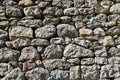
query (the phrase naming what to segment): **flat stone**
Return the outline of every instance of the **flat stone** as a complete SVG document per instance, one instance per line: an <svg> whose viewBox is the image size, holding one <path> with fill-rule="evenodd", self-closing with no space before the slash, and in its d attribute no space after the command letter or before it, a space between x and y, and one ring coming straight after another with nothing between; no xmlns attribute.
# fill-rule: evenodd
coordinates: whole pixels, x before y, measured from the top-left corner
<svg viewBox="0 0 120 80"><path fill-rule="evenodd" d="M6 63L0 63L0 76L4 76L8 74L13 68L12 66Z"/></svg>
<svg viewBox="0 0 120 80"><path fill-rule="evenodd" d="M0 22L0 29L3 29L9 25L9 21L3 20L1 21Z"/></svg>
<svg viewBox="0 0 120 80"><path fill-rule="evenodd" d="M96 4L97 4L98 1L96 0L85 0L85 6L90 7L91 7Z"/></svg>
<svg viewBox="0 0 120 80"><path fill-rule="evenodd" d="M31 0L23 0L19 1L18 5L25 6L29 6L33 5L33 1Z"/></svg>
<svg viewBox="0 0 120 80"><path fill-rule="evenodd" d="M81 7L84 3L85 0L74 0L74 7L78 7L77 8Z"/></svg>
<svg viewBox="0 0 120 80"><path fill-rule="evenodd" d="M95 57L95 63L101 65L108 64L108 62L107 58L101 57Z"/></svg>
<svg viewBox="0 0 120 80"><path fill-rule="evenodd" d="M74 26L67 24L61 24L57 25L57 33L59 37L68 37L73 38L78 37L78 33Z"/></svg>
<svg viewBox="0 0 120 80"><path fill-rule="evenodd" d="M80 64L80 59L78 58L74 58L72 59L67 59L67 62L71 64L71 65L75 65L78 64L76 65Z"/></svg>
<svg viewBox="0 0 120 80"><path fill-rule="evenodd" d="M53 37L56 33L56 29L54 25L46 25L46 26L39 28L35 30L35 34L37 38L49 38Z"/></svg>
<svg viewBox="0 0 120 80"><path fill-rule="evenodd" d="M42 53L42 58L45 59L57 59L62 58L62 52L63 52L61 47L62 46L53 44L48 46L45 48L43 55Z"/></svg>
<svg viewBox="0 0 120 80"><path fill-rule="evenodd" d="M62 0L52 0L52 5L55 6L62 7ZM68 2L68 4L69 4L69 3Z"/></svg>
<svg viewBox="0 0 120 80"><path fill-rule="evenodd" d="M64 15L70 16L74 16L79 14L79 13L78 9L73 7L72 9L72 7L70 8L64 9Z"/></svg>
<svg viewBox="0 0 120 80"><path fill-rule="evenodd" d="M115 47L111 47L108 52L109 55L112 56L120 56L120 50L119 49Z"/></svg>
<svg viewBox="0 0 120 80"><path fill-rule="evenodd" d="M65 45L65 43L64 39L59 37L54 37L56 38L51 38L50 43L52 44L61 45Z"/></svg>
<svg viewBox="0 0 120 80"><path fill-rule="evenodd" d="M21 56L19 57L19 61L34 60L36 60L40 59L40 56L37 50L35 50L37 49L31 46L28 47L26 47L21 50Z"/></svg>
<svg viewBox="0 0 120 80"><path fill-rule="evenodd" d="M111 64L120 64L120 57L115 56L114 58L114 56L109 58L108 59L108 63Z"/></svg>
<svg viewBox="0 0 120 80"><path fill-rule="evenodd" d="M61 16L60 19L62 23L67 24L68 23L69 24L72 20L73 19L69 16Z"/></svg>
<svg viewBox="0 0 120 80"><path fill-rule="evenodd" d="M40 67L36 67L38 68L35 68L29 71L27 71L25 75L28 80L32 79L37 80L47 80L48 76L49 78L49 74L48 70L45 69Z"/></svg>
<svg viewBox="0 0 120 80"><path fill-rule="evenodd" d="M92 35L92 30L90 29L79 29L79 33L80 37L82 37Z"/></svg>
<svg viewBox="0 0 120 80"><path fill-rule="evenodd" d="M99 46L95 48L95 56L100 57L107 57L107 52L106 47L100 46Z"/></svg>
<svg viewBox="0 0 120 80"><path fill-rule="evenodd" d="M99 28L95 28L93 32L95 34L93 35L101 36L105 36L105 32L102 28L98 27Z"/></svg>
<svg viewBox="0 0 120 80"><path fill-rule="evenodd" d="M14 1L12 0L5 0L1 3L5 6L14 6L18 4Z"/></svg>
<svg viewBox="0 0 120 80"><path fill-rule="evenodd" d="M48 46L49 45L49 41L45 39L34 39L31 41L31 45L36 46Z"/></svg>
<svg viewBox="0 0 120 80"><path fill-rule="evenodd" d="M119 9L120 5L119 3L112 5L110 9L111 14L112 13L119 14L120 12L120 7Z"/></svg>
<svg viewBox="0 0 120 80"><path fill-rule="evenodd" d="M91 65L95 63L95 62L94 58L84 58L82 59L81 60L81 65Z"/></svg>
<svg viewBox="0 0 120 80"><path fill-rule="evenodd" d="M92 50L87 49L83 47L73 44L70 44L66 46L64 51L63 54L66 58L73 58L86 57L90 57L94 56L94 52L93 54Z"/></svg>
<svg viewBox="0 0 120 80"><path fill-rule="evenodd" d="M18 38L25 38L32 39L33 37L33 30L31 28L27 28L22 26L18 26L14 27L11 27L9 30L9 36L10 40L14 40Z"/></svg>
<svg viewBox="0 0 120 80"><path fill-rule="evenodd" d="M38 7L43 8L50 7L51 6L50 2L42 1L38 4Z"/></svg>
<svg viewBox="0 0 120 80"><path fill-rule="evenodd" d="M6 48L1 48L0 51L0 61L14 61L18 60L19 56L20 56L20 52L16 50L7 48L5 47Z"/></svg>

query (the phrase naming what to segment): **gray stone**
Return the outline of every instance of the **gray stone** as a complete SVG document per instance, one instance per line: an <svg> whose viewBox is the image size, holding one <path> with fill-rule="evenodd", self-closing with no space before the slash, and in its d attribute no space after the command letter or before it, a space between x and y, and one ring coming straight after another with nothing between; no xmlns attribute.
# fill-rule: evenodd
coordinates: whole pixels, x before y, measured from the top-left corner
<svg viewBox="0 0 120 80"><path fill-rule="evenodd" d="M19 18L23 16L22 12L19 8L7 6L6 9L6 16L11 17L15 17Z"/></svg>
<svg viewBox="0 0 120 80"><path fill-rule="evenodd" d="M18 4L14 1L12 0L4 0L2 4L5 6L14 6Z"/></svg>
<svg viewBox="0 0 120 80"><path fill-rule="evenodd" d="M21 56L19 57L19 61L20 61L33 60L31 59L36 60L40 59L40 56L37 50L35 50L37 49L31 46L27 47L26 47L21 50Z"/></svg>
<svg viewBox="0 0 120 80"><path fill-rule="evenodd" d="M16 27L11 27L9 30L9 36L10 40L14 40L18 38L25 38L32 39L33 37L33 30L31 28L27 28L22 26L14 26Z"/></svg>
<svg viewBox="0 0 120 80"><path fill-rule="evenodd" d="M44 67L50 71L56 69L65 69L63 70L69 69L70 65L69 63L64 61L65 60L59 59L46 59L48 60L43 60Z"/></svg>
<svg viewBox="0 0 120 80"><path fill-rule="evenodd" d="M88 49L85 48L74 44L70 44L66 46L64 51L63 54L66 58L73 58L86 57L90 57L94 56L94 52L93 54L92 50Z"/></svg>
<svg viewBox="0 0 120 80"><path fill-rule="evenodd" d="M99 28L95 28L93 32L94 34L95 35L100 36L104 36L105 34L105 32L102 28L98 27Z"/></svg>
<svg viewBox="0 0 120 80"><path fill-rule="evenodd" d="M92 66L81 66L81 78L84 80L99 80L99 73L100 75L98 68L98 66L94 65Z"/></svg>
<svg viewBox="0 0 120 80"><path fill-rule="evenodd" d="M64 23L69 23L67 24L71 23L72 19L70 16L63 16L61 17L60 18L61 22Z"/></svg>
<svg viewBox="0 0 120 80"><path fill-rule="evenodd" d="M120 56L120 50L119 49L115 47L111 47L108 52L110 56Z"/></svg>
<svg viewBox="0 0 120 80"><path fill-rule="evenodd" d="M110 14L112 15L108 15L108 21L113 21L117 20L120 16L119 14Z"/></svg>
<svg viewBox="0 0 120 80"><path fill-rule="evenodd" d="M31 0L23 0L19 1L18 5L23 6L29 6L33 5L33 1Z"/></svg>
<svg viewBox="0 0 120 80"><path fill-rule="evenodd" d="M38 5L38 7L43 8L45 8L51 6L51 4L50 3L45 1L41 1Z"/></svg>
<svg viewBox="0 0 120 80"><path fill-rule="evenodd" d="M48 79L50 80L69 80L69 71L59 70L54 70L52 71L51 71L50 75L52 76Z"/></svg>
<svg viewBox="0 0 120 80"><path fill-rule="evenodd" d="M54 37L56 38L51 38L50 43L52 44L61 45L65 45L65 43L64 39L59 37Z"/></svg>
<svg viewBox="0 0 120 80"><path fill-rule="evenodd" d="M8 32L0 29L0 39L4 39L3 40L8 38Z"/></svg>
<svg viewBox="0 0 120 80"><path fill-rule="evenodd" d="M38 6L31 6L29 7L25 7L24 10L24 14L27 16L40 17L41 17L41 11Z"/></svg>
<svg viewBox="0 0 120 80"><path fill-rule="evenodd" d="M24 74L21 70L20 68L16 68L14 69L3 78L0 80L25 80L25 78Z"/></svg>
<svg viewBox="0 0 120 80"><path fill-rule="evenodd" d="M91 7L96 4L97 4L98 1L96 0L85 0L85 6L90 7Z"/></svg>
<svg viewBox="0 0 120 80"><path fill-rule="evenodd" d="M115 44L119 45L120 43L120 37L118 36L119 37L115 39Z"/></svg>
<svg viewBox="0 0 120 80"><path fill-rule="evenodd" d="M35 34L37 38L49 38L53 37L56 33L56 29L54 25L46 25L46 26L39 28L35 30Z"/></svg>
<svg viewBox="0 0 120 80"><path fill-rule="evenodd" d="M111 27L113 28L108 29L108 31L106 31L106 34L108 34L112 36L115 35L119 35L120 33L120 29L116 26Z"/></svg>
<svg viewBox="0 0 120 80"><path fill-rule="evenodd" d="M75 58L71 59L67 59L67 62L71 64L72 65L80 64L80 59L78 58Z"/></svg>
<svg viewBox="0 0 120 80"><path fill-rule="evenodd" d="M42 53L42 58L45 59L57 59L62 58L62 52L63 52L61 47L62 46L53 44L48 46L45 48L43 55Z"/></svg>
<svg viewBox="0 0 120 80"><path fill-rule="evenodd" d="M78 36L78 33L74 26L67 24L61 24L57 25L57 33L59 37L67 37L74 38Z"/></svg>
<svg viewBox="0 0 120 80"><path fill-rule="evenodd" d="M78 8L82 6L83 5L85 0L73 0L74 2L74 7L78 7Z"/></svg>
<svg viewBox="0 0 120 80"><path fill-rule="evenodd" d="M102 23L103 26L108 28L111 27L116 26L117 22L116 24L116 21L108 21L110 22L106 22Z"/></svg>
<svg viewBox="0 0 120 80"><path fill-rule="evenodd" d="M5 7L1 6L0 7L0 14L1 18L0 16L1 20L3 17L4 15L5 16ZM5 18L5 17L4 17L4 18Z"/></svg>
<svg viewBox="0 0 120 80"><path fill-rule="evenodd" d="M38 45L37 50L41 55L43 53L44 49L44 47L39 46Z"/></svg>
<svg viewBox="0 0 120 80"><path fill-rule="evenodd" d="M53 6L62 7L62 0L52 0L52 4ZM69 3L68 2L68 4L69 4Z"/></svg>
<svg viewBox="0 0 120 80"><path fill-rule="evenodd" d="M78 11L79 9L79 14L84 16L85 14L85 16L88 15L93 14L95 12L93 8L79 8Z"/></svg>
<svg viewBox="0 0 120 80"><path fill-rule="evenodd" d="M77 8L72 7L70 8L64 9L64 15L70 16L74 16L79 14L79 12Z"/></svg>
<svg viewBox="0 0 120 80"><path fill-rule="evenodd" d="M81 60L81 65L91 65L95 63L95 62L94 58L84 58L82 59Z"/></svg>
<svg viewBox="0 0 120 80"><path fill-rule="evenodd" d="M5 46L5 41L4 40L0 40L0 48L6 47Z"/></svg>
<svg viewBox="0 0 120 80"><path fill-rule="evenodd" d="M107 64L108 64L108 62L107 58L101 57L95 57L95 63L100 65Z"/></svg>
<svg viewBox="0 0 120 80"><path fill-rule="evenodd" d="M18 60L19 56L20 56L20 52L16 50L7 48L5 47L6 48L1 48L0 51L0 61L14 61Z"/></svg>
<svg viewBox="0 0 120 80"><path fill-rule="evenodd" d="M79 21L80 22L75 22L75 25L76 29L79 29L83 27L84 25L84 23Z"/></svg>
<svg viewBox="0 0 120 80"><path fill-rule="evenodd" d="M9 25L9 21L7 21L1 20L0 23L0 29L3 29Z"/></svg>
<svg viewBox="0 0 120 80"><path fill-rule="evenodd" d="M107 52L106 47L100 46L99 46L95 48L95 56L100 57L107 57Z"/></svg>
<svg viewBox="0 0 120 80"><path fill-rule="evenodd" d="M12 66L6 63L0 63L0 76L4 76L8 74L13 68Z"/></svg>
<svg viewBox="0 0 120 80"><path fill-rule="evenodd" d="M31 45L36 46L48 46L49 45L49 41L45 39L34 39L31 41Z"/></svg>
<svg viewBox="0 0 120 80"><path fill-rule="evenodd" d="M49 78L49 74L48 70L45 69L40 67L36 67L38 68L35 68L29 71L27 71L25 75L28 80L32 79L35 80L47 80L48 76Z"/></svg>
<svg viewBox="0 0 120 80"><path fill-rule="evenodd" d="M120 5L119 3L112 5L110 9L111 14L112 13L119 14L120 12L120 7L119 9Z"/></svg>
<svg viewBox="0 0 120 80"><path fill-rule="evenodd" d="M114 56L109 58L108 59L108 63L111 64L120 64L120 57Z"/></svg>

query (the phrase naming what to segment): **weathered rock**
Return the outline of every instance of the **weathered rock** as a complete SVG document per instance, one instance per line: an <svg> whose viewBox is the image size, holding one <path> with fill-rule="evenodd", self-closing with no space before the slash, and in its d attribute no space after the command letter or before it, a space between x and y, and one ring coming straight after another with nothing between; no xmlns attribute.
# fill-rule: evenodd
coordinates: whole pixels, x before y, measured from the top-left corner
<svg viewBox="0 0 120 80"><path fill-rule="evenodd" d="M87 49L83 47L73 44L70 44L66 46L64 51L63 54L66 58L73 58L86 57L90 57L94 56L94 52L93 54L92 50Z"/></svg>
<svg viewBox="0 0 120 80"><path fill-rule="evenodd" d="M72 65L76 64L74 65L79 64L80 64L80 59L78 58L72 58L74 59L69 59L66 61Z"/></svg>
<svg viewBox="0 0 120 80"><path fill-rule="evenodd" d="M52 0L52 5L55 6L62 7L62 0ZM69 3L68 2L68 4L69 4Z"/></svg>
<svg viewBox="0 0 120 80"><path fill-rule="evenodd" d="M38 5L38 7L43 8L50 7L52 5L50 3L45 1L41 1Z"/></svg>
<svg viewBox="0 0 120 80"><path fill-rule="evenodd" d="M47 80L48 76L49 78L49 74L48 70L45 69L40 67L36 67L38 68L35 68L29 71L27 71L25 75L28 80L32 79L37 80Z"/></svg>
<svg viewBox="0 0 120 80"><path fill-rule="evenodd" d="M74 26L67 24L61 24L57 25L57 33L59 37L67 37L74 38L78 36L78 33Z"/></svg>
<svg viewBox="0 0 120 80"><path fill-rule="evenodd" d="M48 79L50 80L69 80L69 71L59 70L54 70L52 71L51 71L50 75L52 76Z"/></svg>
<svg viewBox="0 0 120 80"><path fill-rule="evenodd" d="M49 41L45 39L34 39L31 41L31 45L36 46L48 46L49 45Z"/></svg>
<svg viewBox="0 0 120 80"><path fill-rule="evenodd" d="M120 5L119 3L117 4L115 4L111 6L110 11L112 13L119 14L120 12L120 7L119 9Z"/></svg>
<svg viewBox="0 0 120 80"><path fill-rule="evenodd" d="M20 56L20 52L16 50L11 49L4 47L6 48L1 48L0 51L0 61L14 61L18 60L19 56Z"/></svg>
<svg viewBox="0 0 120 80"><path fill-rule="evenodd" d="M81 37L88 36L92 35L92 30L90 29L79 29L79 34Z"/></svg>
<svg viewBox="0 0 120 80"><path fill-rule="evenodd" d="M5 16L5 11L5 7L1 6L0 7L0 16L1 20L3 18L4 20L5 17L4 18L1 16Z"/></svg>
<svg viewBox="0 0 120 80"><path fill-rule="evenodd" d="M107 52L106 47L100 46L99 46L95 48L95 56L100 57L107 57Z"/></svg>
<svg viewBox="0 0 120 80"><path fill-rule="evenodd" d="M50 43L52 44L61 45L65 45L65 42L63 38L55 37L57 38L51 38Z"/></svg>
<svg viewBox="0 0 120 80"><path fill-rule="evenodd" d="M113 21L117 20L120 16L119 14L112 14L108 16L108 21Z"/></svg>
<svg viewBox="0 0 120 80"><path fill-rule="evenodd" d="M53 44L48 46L45 48L44 54L43 52L42 57L44 59L57 59L62 58L62 52L63 52L61 47L62 46Z"/></svg>
<svg viewBox="0 0 120 80"><path fill-rule="evenodd" d="M75 25L76 29L79 29L83 27L84 25L84 23L79 21L78 21L74 23L76 24Z"/></svg>
<svg viewBox="0 0 120 80"><path fill-rule="evenodd" d="M108 64L108 62L107 58L101 57L95 57L95 63L101 65Z"/></svg>
<svg viewBox="0 0 120 80"><path fill-rule="evenodd" d="M83 5L85 0L74 0L74 7L78 7L78 8L82 6Z"/></svg>
<svg viewBox="0 0 120 80"><path fill-rule="evenodd" d="M21 68L18 62L19 61L9 61L8 64L10 64L13 68L17 68L20 67Z"/></svg>
<svg viewBox="0 0 120 80"><path fill-rule="evenodd" d="M19 57L19 61L23 61L26 60L24 61L29 60L33 60L31 59L35 60L40 59L40 56L36 49L37 48L35 48L31 46L23 48L21 52L21 56Z"/></svg>
<svg viewBox="0 0 120 80"><path fill-rule="evenodd" d="M12 66L6 63L0 63L0 76L4 76L8 74L13 68Z"/></svg>
<svg viewBox="0 0 120 80"><path fill-rule="evenodd" d="M46 69L48 69L50 71L56 69L64 69L65 70L69 68L70 66L70 64L69 63L64 61L65 60L59 59L47 59L49 60L44 60L43 63Z"/></svg>
<svg viewBox="0 0 120 80"><path fill-rule="evenodd" d="M18 26L14 27L11 27L9 30L9 36L10 40L14 40L18 38L25 38L32 39L33 37L33 30L31 28L27 28L22 26Z"/></svg>
<svg viewBox="0 0 120 80"><path fill-rule="evenodd" d="M5 41L1 40L0 41L0 48L4 48L5 46Z"/></svg>
<svg viewBox="0 0 120 80"><path fill-rule="evenodd" d="M95 29L94 28L93 34L94 32L94 35L100 36L104 36L105 35L105 31L101 28L99 27Z"/></svg>
<svg viewBox="0 0 120 80"><path fill-rule="evenodd" d="M113 57L115 56L108 58L108 63L111 64L120 64L120 57Z"/></svg>
<svg viewBox="0 0 120 80"><path fill-rule="evenodd" d="M60 19L62 23L67 23L65 24L69 23L68 24L72 21L72 18L69 16L63 16L61 17L60 18Z"/></svg>
<svg viewBox="0 0 120 80"><path fill-rule="evenodd" d="M64 15L70 16L74 16L79 14L79 13L78 9L73 7L74 8L70 8L64 9Z"/></svg>
<svg viewBox="0 0 120 80"><path fill-rule="evenodd" d="M38 46L37 49L37 50L40 54L43 53L44 49L44 47L42 47Z"/></svg>
<svg viewBox="0 0 120 80"><path fill-rule="evenodd" d="M12 0L4 0L2 4L5 6L14 6L18 4L14 1Z"/></svg>
<svg viewBox="0 0 120 80"><path fill-rule="evenodd" d="M97 4L98 1L96 0L85 0L85 6L90 7L91 7L96 4Z"/></svg>
<svg viewBox="0 0 120 80"><path fill-rule="evenodd" d="M54 25L46 25L46 26L36 29L35 34L37 38L49 38L53 37L56 33L56 29Z"/></svg>
<svg viewBox="0 0 120 80"><path fill-rule="evenodd" d="M3 78L0 80L11 80L9 79L14 80L25 80L25 78L24 74L21 70L20 68L16 68L14 69Z"/></svg>
<svg viewBox="0 0 120 80"><path fill-rule="evenodd" d="M9 25L9 22L7 21L1 20L0 23L0 29L3 29Z"/></svg>
<svg viewBox="0 0 120 80"><path fill-rule="evenodd" d="M89 15L94 13L94 9L92 8L79 8L78 11L79 9L79 14L84 16L85 15Z"/></svg>
<svg viewBox="0 0 120 80"><path fill-rule="evenodd" d="M120 56L120 50L119 49L115 47L111 47L108 52L110 56Z"/></svg>
<svg viewBox="0 0 120 80"><path fill-rule="evenodd" d="M0 39L4 39L3 40L8 38L8 32L0 29Z"/></svg>
<svg viewBox="0 0 120 80"><path fill-rule="evenodd" d="M33 5L33 1L31 0L23 0L19 1L18 5L26 6L30 6Z"/></svg>
<svg viewBox="0 0 120 80"><path fill-rule="evenodd" d="M112 36L115 35L119 35L120 33L120 29L116 26L113 27L107 30L109 31L106 31L106 34L108 34Z"/></svg>
<svg viewBox="0 0 120 80"><path fill-rule="evenodd" d="M29 7L25 7L24 10L24 14L27 16L40 17L41 17L41 10L37 7L39 6L31 6Z"/></svg>
<svg viewBox="0 0 120 80"><path fill-rule="evenodd" d="M15 7L13 7L7 6L6 9L6 16L11 17L15 17L19 18L23 16L22 12L19 8Z"/></svg>
<svg viewBox="0 0 120 80"><path fill-rule="evenodd" d="M81 65L91 65L95 63L95 62L94 58L84 58L82 59L81 60Z"/></svg>

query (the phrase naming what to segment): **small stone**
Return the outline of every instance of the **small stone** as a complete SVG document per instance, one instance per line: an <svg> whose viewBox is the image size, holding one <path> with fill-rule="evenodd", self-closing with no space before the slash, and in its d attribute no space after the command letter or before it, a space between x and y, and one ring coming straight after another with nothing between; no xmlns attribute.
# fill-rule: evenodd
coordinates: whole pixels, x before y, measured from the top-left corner
<svg viewBox="0 0 120 80"><path fill-rule="evenodd" d="M102 0L100 4L104 7L109 7L113 5L115 3L112 1L108 0L104 0L103 2Z"/></svg>
<svg viewBox="0 0 120 80"><path fill-rule="evenodd" d="M95 48L95 56L100 57L107 57L107 52L106 47L100 46L99 46Z"/></svg>
<svg viewBox="0 0 120 80"><path fill-rule="evenodd" d="M78 11L79 9L79 14L84 16L94 14L92 13L96 13L95 12L93 8L79 8Z"/></svg>
<svg viewBox="0 0 120 80"><path fill-rule="evenodd" d="M90 7L91 7L96 4L97 4L98 1L96 0L85 0L85 6Z"/></svg>
<svg viewBox="0 0 120 80"><path fill-rule="evenodd" d="M41 17L41 12L42 12L39 8L38 6L31 6L29 7L25 7L24 10L24 14L27 16L40 17Z"/></svg>
<svg viewBox="0 0 120 80"><path fill-rule="evenodd" d="M45 48L43 55L42 53L42 58L45 59L57 59L62 58L62 49L60 45L57 45L53 44L48 46Z"/></svg>
<svg viewBox="0 0 120 80"><path fill-rule="evenodd" d="M61 45L65 45L65 42L63 38L57 37L55 38L51 38L50 43L52 44Z"/></svg>
<svg viewBox="0 0 120 80"><path fill-rule="evenodd" d="M120 7L119 9L120 5L119 3L112 5L110 9L110 12L115 14L119 14L120 12Z"/></svg>
<svg viewBox="0 0 120 80"><path fill-rule="evenodd" d="M26 60L24 61L29 60L35 60L40 59L40 56L36 49L37 48L35 48L31 46L27 47L26 47L21 50L21 56L19 57L19 61L23 61Z"/></svg>
<svg viewBox="0 0 120 80"><path fill-rule="evenodd" d="M74 16L79 14L79 13L78 9L73 7L74 8L70 8L64 9L64 15L70 16Z"/></svg>
<svg viewBox="0 0 120 80"><path fill-rule="evenodd" d="M45 39L34 39L31 41L31 45L36 46L48 46L49 45L49 41Z"/></svg>
<svg viewBox="0 0 120 80"><path fill-rule="evenodd" d="M95 57L95 63L101 65L108 64L108 62L107 58L101 57Z"/></svg>
<svg viewBox="0 0 120 80"><path fill-rule="evenodd" d="M108 29L108 31L106 31L106 34L108 34L112 36L115 35L119 35L120 33L120 29L116 26L113 27Z"/></svg>
<svg viewBox="0 0 120 80"><path fill-rule="evenodd" d="M95 63L95 60L92 58L84 58L82 59L81 60L81 65L91 65Z"/></svg>
<svg viewBox="0 0 120 80"><path fill-rule="evenodd" d="M61 22L64 23L70 23L72 21L71 17L67 16L64 16L60 17Z"/></svg>
<svg viewBox="0 0 120 80"><path fill-rule="evenodd" d="M9 21L5 21L4 20L0 21L0 29L4 29L5 28L9 25Z"/></svg>
<svg viewBox="0 0 120 80"><path fill-rule="evenodd" d="M2 19L6 19L4 18L6 17L3 18L4 15L5 17L5 11L5 7L1 6L0 7L0 21Z"/></svg>
<svg viewBox="0 0 120 80"><path fill-rule="evenodd" d="M5 46L5 41L1 40L0 41L0 48L4 48Z"/></svg>
<svg viewBox="0 0 120 80"><path fill-rule="evenodd" d="M82 37L92 35L92 30L90 29L79 29L79 35Z"/></svg>
<svg viewBox="0 0 120 80"><path fill-rule="evenodd" d="M38 45L37 50L41 55L43 53L44 49L44 47L39 47Z"/></svg>
<svg viewBox="0 0 120 80"><path fill-rule="evenodd" d="M99 28L94 29L93 33L95 34L93 35L101 36L105 36L105 32L102 28L98 27Z"/></svg>
<svg viewBox="0 0 120 80"><path fill-rule="evenodd" d="M102 23L103 26L109 28L117 25L116 21L109 21L111 22L106 22Z"/></svg>
<svg viewBox="0 0 120 80"><path fill-rule="evenodd" d="M52 0L52 4L53 6L62 7L62 0ZM69 4L69 3L68 2L68 4Z"/></svg>
<svg viewBox="0 0 120 80"><path fill-rule="evenodd" d="M74 26L67 24L61 24L57 25L57 33L59 37L68 37L73 38L78 37L78 33Z"/></svg>
<svg viewBox="0 0 120 80"><path fill-rule="evenodd" d="M32 79L37 80L47 80L48 76L49 78L49 74L48 70L45 69L40 67L36 67L38 68L35 68L29 71L27 71L25 75L27 79L28 80Z"/></svg>
<svg viewBox="0 0 120 80"><path fill-rule="evenodd" d="M14 6L18 4L14 1L12 0L4 0L2 4L5 6Z"/></svg>
<svg viewBox="0 0 120 80"><path fill-rule="evenodd" d="M72 0L61 0L62 2L62 6L60 7L67 8L68 8L72 6L73 4Z"/></svg>
<svg viewBox="0 0 120 80"><path fill-rule="evenodd" d="M85 0L73 0L74 2L74 7L78 7L77 8L81 7L84 3Z"/></svg>
<svg viewBox="0 0 120 80"><path fill-rule="evenodd" d="M77 65L75 64L80 64L80 59L78 58L72 58L74 59L69 59L66 61L72 65L72 64L75 65L73 64Z"/></svg>
<svg viewBox="0 0 120 80"><path fill-rule="evenodd" d="M115 56L114 58L114 56L109 58L108 59L108 63L111 64L120 64L120 57Z"/></svg>
<svg viewBox="0 0 120 80"><path fill-rule="evenodd" d="M37 38L49 38L53 37L56 33L56 29L54 25L46 25L46 26L39 28L35 30L35 34Z"/></svg>
<svg viewBox="0 0 120 80"><path fill-rule="evenodd" d="M110 56L120 56L120 50L119 49L115 47L111 47L108 52Z"/></svg>
<svg viewBox="0 0 120 80"><path fill-rule="evenodd" d="M30 6L33 5L33 1L31 0L23 0L19 1L18 5L26 6Z"/></svg>
<svg viewBox="0 0 120 80"><path fill-rule="evenodd" d="M32 39L33 37L33 30L31 28L27 28L22 26L18 26L14 27L11 27L9 30L9 34L10 40L14 40L18 38L25 38Z"/></svg>
<svg viewBox="0 0 120 80"><path fill-rule="evenodd" d="M20 68L16 68L14 69L4 77L0 80L25 80L25 78L24 74L21 70Z"/></svg>
<svg viewBox="0 0 120 80"><path fill-rule="evenodd" d="M0 63L0 76L4 76L8 74L13 68L12 66L6 63Z"/></svg>
<svg viewBox="0 0 120 80"><path fill-rule="evenodd" d="M16 61L9 61L9 64L14 68L20 67L18 62Z"/></svg>
<svg viewBox="0 0 120 80"><path fill-rule="evenodd" d="M0 29L0 39L3 39L4 40L8 38L8 32Z"/></svg>
<svg viewBox="0 0 120 80"><path fill-rule="evenodd" d="M48 2L42 1L38 4L38 7L43 8L50 7L52 5Z"/></svg>
<svg viewBox="0 0 120 80"><path fill-rule="evenodd" d="M84 25L84 23L82 22L75 22L75 25L76 29L79 29L83 27Z"/></svg>

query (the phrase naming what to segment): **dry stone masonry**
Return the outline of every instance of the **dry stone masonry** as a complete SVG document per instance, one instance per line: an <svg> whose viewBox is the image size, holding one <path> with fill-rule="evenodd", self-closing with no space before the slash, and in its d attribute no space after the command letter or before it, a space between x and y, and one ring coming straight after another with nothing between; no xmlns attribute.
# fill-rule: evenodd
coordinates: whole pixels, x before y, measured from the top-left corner
<svg viewBox="0 0 120 80"><path fill-rule="evenodd" d="M120 0L0 0L0 80L120 80Z"/></svg>

